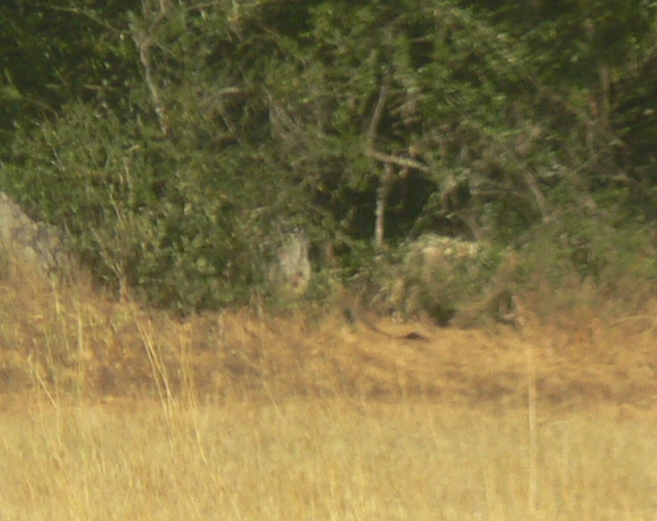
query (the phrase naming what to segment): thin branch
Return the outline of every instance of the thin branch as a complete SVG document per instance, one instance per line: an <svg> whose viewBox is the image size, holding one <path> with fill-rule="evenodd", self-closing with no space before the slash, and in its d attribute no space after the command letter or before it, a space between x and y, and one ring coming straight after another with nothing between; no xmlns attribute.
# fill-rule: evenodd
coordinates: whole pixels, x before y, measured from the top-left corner
<svg viewBox="0 0 657 521"><path fill-rule="evenodd" d="M402 167L415 169L428 174L431 170L425 165L412 159L383 153L371 149L366 152L368 157L389 164L394 164Z"/></svg>
<svg viewBox="0 0 657 521"><path fill-rule="evenodd" d="M117 29L105 21L100 19L96 16L90 11L75 7L72 8L68 7L63 7L45 4L44 7L51 10L56 11L70 13L83 16L91 20L97 24L107 29L116 34L120 34L124 31Z"/></svg>
<svg viewBox="0 0 657 521"><path fill-rule="evenodd" d="M540 189L536 180L532 174L524 168L522 172L523 177L527 185L534 197L542 214L542 218L544 222L548 222L550 217L546 201Z"/></svg>
<svg viewBox="0 0 657 521"><path fill-rule="evenodd" d="M160 0L160 11L148 29L143 32L133 32L132 38L138 50L141 63L144 69L144 76L159 123L162 133L166 136L168 133L168 117L165 106L161 98L159 90L152 78L151 72L150 51L153 41L153 32L164 20L168 13L165 0ZM145 3L143 7L145 17L147 15Z"/></svg>
<svg viewBox="0 0 657 521"><path fill-rule="evenodd" d="M390 84L390 74L386 73L383 82L368 131L367 136L368 153L374 145L379 125L388 96Z"/></svg>

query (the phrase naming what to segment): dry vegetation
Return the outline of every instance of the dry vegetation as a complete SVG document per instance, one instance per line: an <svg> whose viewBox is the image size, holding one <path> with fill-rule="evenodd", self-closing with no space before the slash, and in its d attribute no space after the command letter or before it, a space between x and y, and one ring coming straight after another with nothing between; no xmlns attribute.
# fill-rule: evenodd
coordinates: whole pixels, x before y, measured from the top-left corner
<svg viewBox="0 0 657 521"><path fill-rule="evenodd" d="M494 414L489 411L407 401L388 405L344 399L294 399L266 404L249 401L198 407L179 405L164 411L159 403L123 401L95 405L57 406L37 402L28 407L15 403L4 411L1 427L0 492L3 519L58 520L154 519L227 520L472 520L581 519L585 520L654 519L657 478L653 456L657 448L654 419L618 421L615 411L608 408L560 415L538 415L535 452L530 449L526 415L519 410Z"/></svg>
<svg viewBox="0 0 657 521"><path fill-rule="evenodd" d="M613 318L570 302L540 303L527 296L522 328L459 330L381 318L374 329L364 324L349 325L338 311L319 317L300 313L281 318L247 311L180 318L144 308L129 300L119 302L92 290L83 277L73 285L59 287L13 266L0 281L0 520L108 520L112 519L261 520L648 520L657 517L656 485L657 420L654 414L657 322L649 315ZM399 338L412 330L423 334L424 341Z"/></svg>

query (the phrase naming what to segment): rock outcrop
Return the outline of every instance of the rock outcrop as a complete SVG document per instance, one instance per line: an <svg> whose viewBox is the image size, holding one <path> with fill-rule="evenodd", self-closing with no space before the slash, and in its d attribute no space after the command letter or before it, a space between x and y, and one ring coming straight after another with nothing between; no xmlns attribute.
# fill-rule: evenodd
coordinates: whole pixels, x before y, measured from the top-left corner
<svg viewBox="0 0 657 521"><path fill-rule="evenodd" d="M311 279L311 266L309 258L309 241L305 232L301 230L295 230L284 234L278 247L275 260L268 273L269 282L278 298L293 300L301 296L307 289Z"/></svg>
<svg viewBox="0 0 657 521"><path fill-rule="evenodd" d="M52 225L35 221L28 216L19 205L3 192L0 192L0 251L5 254L7 258L13 258L25 267L35 269L49 276L58 276L66 272L71 267L71 256L65 251L62 232Z"/></svg>

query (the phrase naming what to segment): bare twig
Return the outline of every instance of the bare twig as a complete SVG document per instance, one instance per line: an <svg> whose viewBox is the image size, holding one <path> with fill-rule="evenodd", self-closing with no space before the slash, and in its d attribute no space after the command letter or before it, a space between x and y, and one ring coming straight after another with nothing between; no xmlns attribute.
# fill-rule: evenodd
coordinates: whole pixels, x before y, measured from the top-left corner
<svg viewBox="0 0 657 521"><path fill-rule="evenodd" d="M379 125L389 92L390 82L390 74L386 72L381 88L369 128L367 136L368 153L374 145Z"/></svg>
<svg viewBox="0 0 657 521"><path fill-rule="evenodd" d="M379 152L373 149L369 149L367 152L368 157L370 157L376 160L386 163L394 164L401 167L415 169L428 174L431 170L425 165L412 159L399 156L396 156Z"/></svg>
<svg viewBox="0 0 657 521"><path fill-rule="evenodd" d="M56 11L69 13L82 16L91 20L97 24L109 30L114 33L120 34L122 31L116 28L111 25L106 21L101 19L92 13L93 11L88 10L77 7L66 7L51 5L46 4L44 7L51 10Z"/></svg>
<svg viewBox="0 0 657 521"><path fill-rule="evenodd" d="M164 20L168 13L165 0L160 0L159 4L160 10L156 17L147 30L140 32L133 32L132 38L139 52L140 61L144 69L144 76L159 123L161 131L164 135L168 135L168 116L158 88L153 80L151 72L150 50L153 43L153 34L155 30ZM144 16L147 16L147 10L144 3Z"/></svg>
<svg viewBox="0 0 657 521"><path fill-rule="evenodd" d="M535 178L530 172L523 168L522 174L529 189L534 197L541 212L542 217L544 222L548 221L550 217L546 201Z"/></svg>

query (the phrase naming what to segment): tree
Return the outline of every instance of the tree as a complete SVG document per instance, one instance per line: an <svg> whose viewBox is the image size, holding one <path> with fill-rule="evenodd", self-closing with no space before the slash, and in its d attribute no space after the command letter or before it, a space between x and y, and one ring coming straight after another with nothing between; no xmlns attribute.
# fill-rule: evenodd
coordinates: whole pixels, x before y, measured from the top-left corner
<svg viewBox="0 0 657 521"><path fill-rule="evenodd" d="M380 250L426 232L520 244L536 227L576 221L585 214L619 206L631 187L655 188L650 139L638 145L637 128L650 122L655 14L651 2L532 2L527 5L506 1L410 0L354 2L343 0L257 0L252 2L55 0L41 5L15 0L0 7L0 21L7 25L2 42L11 52L3 54L3 163L0 181L38 216L70 229L80 253L101 279L138 287L156 303L191 308L218 306L248 298L249 291L263 289L265 267L281 230L302 225L316 244L331 239L338 255ZM648 216L650 196L642 204Z"/></svg>

